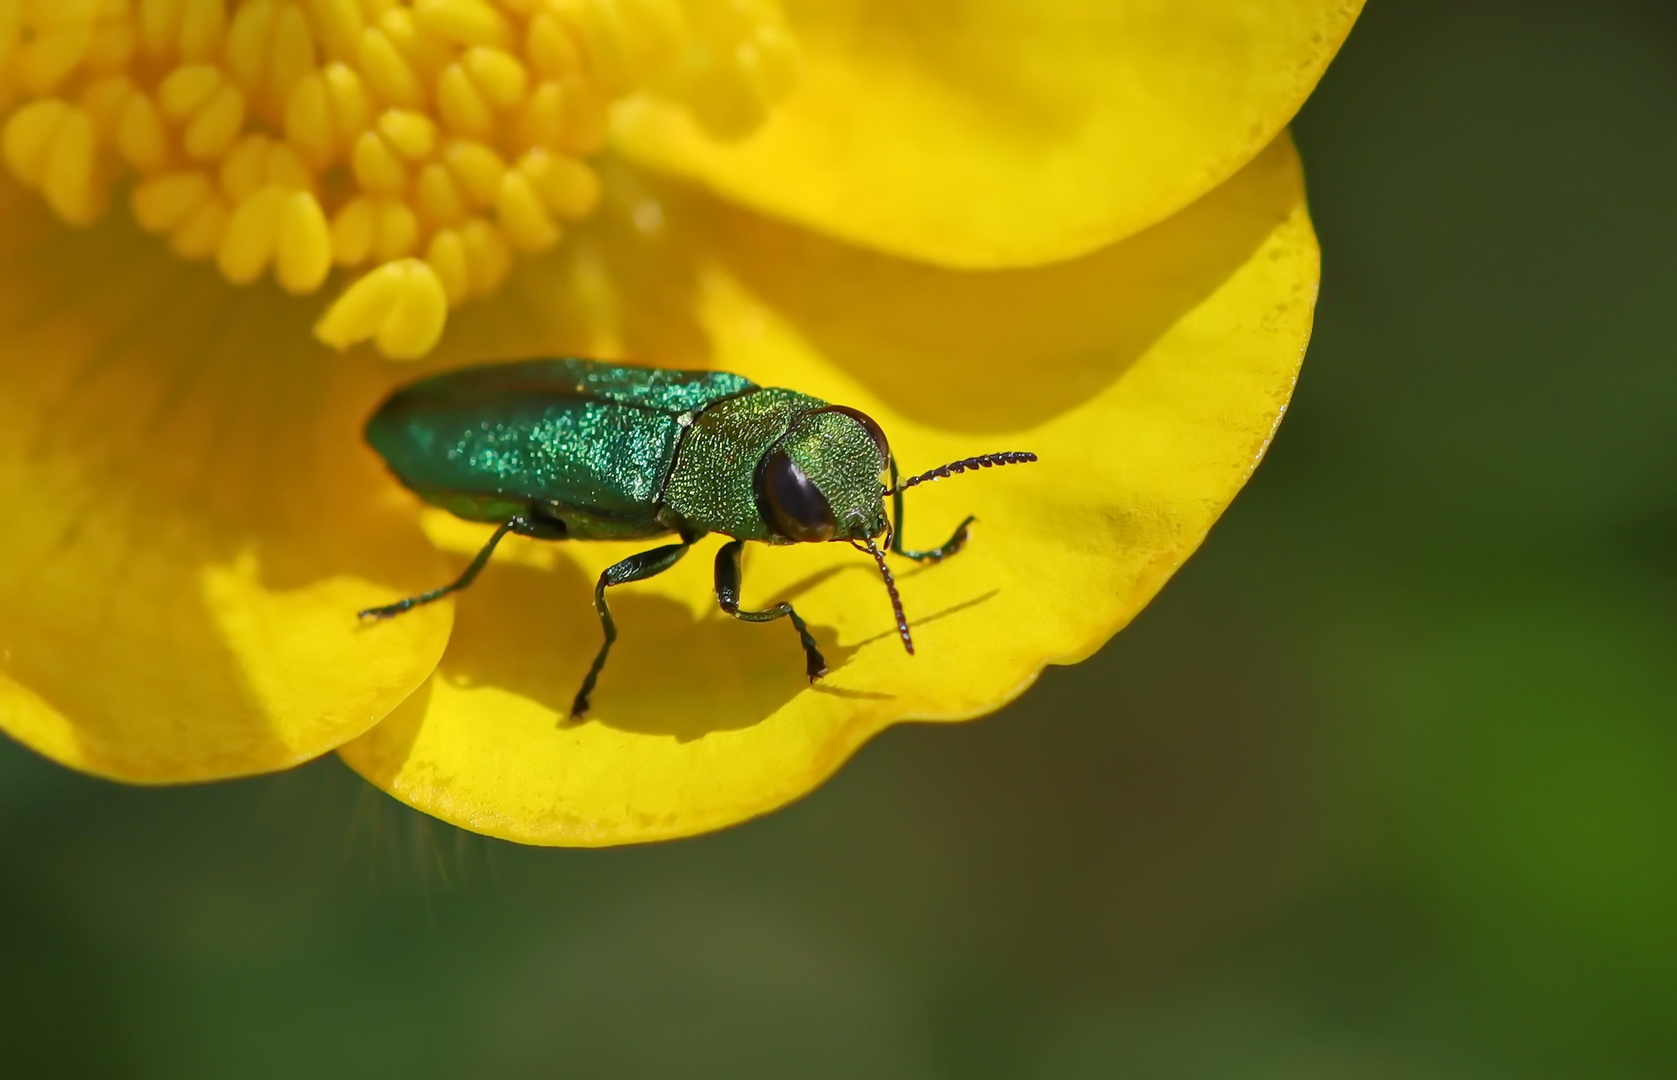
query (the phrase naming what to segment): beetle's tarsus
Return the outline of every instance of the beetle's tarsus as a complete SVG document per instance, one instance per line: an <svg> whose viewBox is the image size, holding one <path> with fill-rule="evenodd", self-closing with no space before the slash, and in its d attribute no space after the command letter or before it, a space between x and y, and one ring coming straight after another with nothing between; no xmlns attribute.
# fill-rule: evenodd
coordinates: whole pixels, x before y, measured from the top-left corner
<svg viewBox="0 0 1677 1080"><path fill-rule="evenodd" d="M719 606L732 617L748 622L768 622L783 618L788 619L796 632L806 655L806 675L811 684L827 673L828 668L815 640L806 623L789 602L782 602L770 608L759 611L742 610L739 605L741 582L741 557L744 541L732 540L717 551L715 566L715 594Z"/></svg>
<svg viewBox="0 0 1677 1080"><path fill-rule="evenodd" d="M933 549L922 551L908 551L894 546L894 553L923 564L935 564L955 555L961 551L970 539L970 526L978 520L973 516L969 516L957 528L952 536L942 545Z"/></svg>

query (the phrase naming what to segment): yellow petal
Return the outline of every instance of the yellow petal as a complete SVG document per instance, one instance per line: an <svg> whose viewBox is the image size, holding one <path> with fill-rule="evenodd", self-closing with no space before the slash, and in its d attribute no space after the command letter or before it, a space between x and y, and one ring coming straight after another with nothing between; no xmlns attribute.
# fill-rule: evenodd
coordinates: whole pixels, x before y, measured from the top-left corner
<svg viewBox="0 0 1677 1080"><path fill-rule="evenodd" d="M509 281L510 298L463 314L443 351L514 356L568 350L652 356L671 364L704 363L862 408L880 421L910 471L983 451L1036 450L1040 463L952 478L909 493L909 546L940 543L966 512L979 516L969 549L937 567L898 569L919 652L907 657L893 632L887 599L870 560L839 544L749 550L744 576L748 606L792 598L825 650L832 673L811 688L790 626L739 624L718 612L711 594L712 537L668 574L611 593L621 635L583 724L566 723L566 710L601 636L590 605L591 584L605 565L647 545L509 542L459 606L457 629L433 680L378 727L340 752L363 775L411 805L467 828L533 844L603 845L688 835L758 815L810 791L871 736L896 721L968 719L994 709L1025 689L1045 664L1085 658L1137 613L1192 551L1255 466L1289 397L1311 324L1319 264L1295 154L1284 138L1229 182L1173 219L1097 255L1045 269L975 274L945 271L860 251L695 197L653 191L627 208L643 240L579 237L576 256L549 257ZM426 519L434 535L465 558L486 534L440 515ZM624 289L616 322L584 324L568 311L611 312L611 283Z"/></svg>
<svg viewBox="0 0 1677 1080"><path fill-rule="evenodd" d="M944 0L883 4L844 0L787 4L787 15L805 58L798 86L756 135L734 144L709 138L680 105L648 97L624 103L616 132L619 144L641 161L699 179L728 197L858 244L956 267L1030 266L1090 252L1167 217L1234 173L1274 138L1308 95L1355 20L1362 0Z"/></svg>
<svg viewBox="0 0 1677 1080"><path fill-rule="evenodd" d="M371 634L355 614L433 581L445 568L360 442L359 425L389 380L377 360L335 358L312 341L313 304L266 288L235 290L207 268L184 265L116 214L90 231L65 229L9 184L0 185L0 505L0 729L68 766L135 782L191 781L277 769L319 755L369 727L425 679L446 641L451 619L446 607Z"/></svg>

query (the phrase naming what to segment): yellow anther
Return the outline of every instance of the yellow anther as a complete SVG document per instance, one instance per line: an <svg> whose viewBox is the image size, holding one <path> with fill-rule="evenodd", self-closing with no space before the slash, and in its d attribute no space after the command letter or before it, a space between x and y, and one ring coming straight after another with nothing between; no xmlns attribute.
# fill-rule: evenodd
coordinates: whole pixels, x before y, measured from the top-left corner
<svg viewBox="0 0 1677 1080"><path fill-rule="evenodd" d="M118 22L104 22L98 25L84 61L85 66L92 72L103 74L112 74L123 71L132 59L137 47L137 37L134 27L126 20Z"/></svg>
<svg viewBox="0 0 1677 1080"><path fill-rule="evenodd" d="M410 9L398 6L387 9L379 19L378 27L415 72L424 80L434 79L453 57L454 49L447 41L421 28L415 20Z"/></svg>
<svg viewBox="0 0 1677 1080"><path fill-rule="evenodd" d="M445 125L456 134L482 139L492 137L496 123L488 104L460 63L453 63L444 69L437 82L436 100L439 113Z"/></svg>
<svg viewBox="0 0 1677 1080"><path fill-rule="evenodd" d="M226 10L222 0L186 0L182 6L177 42L180 57L188 61L209 59L219 50L224 32Z"/></svg>
<svg viewBox="0 0 1677 1080"><path fill-rule="evenodd" d="M73 21L58 24L37 35L24 46L13 62L18 83L30 94L41 95L53 92L84 59L92 43L94 32L93 23L84 21Z"/></svg>
<svg viewBox="0 0 1677 1080"><path fill-rule="evenodd" d="M250 0L236 14L227 34L226 61L234 80L269 118L282 118L295 86L316 67L316 45L305 15L301 9L290 3L281 4L273 0Z"/></svg>
<svg viewBox="0 0 1677 1080"><path fill-rule="evenodd" d="M370 256L374 237L375 220L371 201L365 198L355 198L346 203L338 212L331 222L331 244L333 261L339 266L354 266L363 263Z"/></svg>
<svg viewBox="0 0 1677 1080"><path fill-rule="evenodd" d="M391 109L380 115L376 126L379 134L392 150L410 162L421 162L432 153L436 144L436 126L426 114L408 110Z"/></svg>
<svg viewBox="0 0 1677 1080"><path fill-rule="evenodd" d="M477 207L488 207L494 204L499 195L501 178L506 170L505 164L497 154L481 143L465 140L451 140L442 152L444 160L470 202Z"/></svg>
<svg viewBox="0 0 1677 1080"><path fill-rule="evenodd" d="M507 242L500 231L482 219L471 219L459 231L466 255L473 293L480 296L489 295L498 289L510 271L512 255Z"/></svg>
<svg viewBox="0 0 1677 1080"><path fill-rule="evenodd" d="M82 91L79 103L92 119L97 133L103 143L114 144L120 125L122 112L128 101L135 93L133 85L125 75L116 75L89 82Z"/></svg>
<svg viewBox="0 0 1677 1080"><path fill-rule="evenodd" d="M515 141L520 150L536 147L557 148L563 145L564 128L563 93L558 83L544 81L522 103L516 120Z"/></svg>
<svg viewBox="0 0 1677 1080"><path fill-rule="evenodd" d="M381 200L374 203L374 230L372 257L377 261L386 261L410 254L418 249L420 237L418 220L412 209L404 202L393 200Z"/></svg>
<svg viewBox="0 0 1677 1080"><path fill-rule="evenodd" d="M93 121L83 109L72 107L65 114L49 149L41 182L41 189L48 203L66 222L75 225L90 225L104 210L107 191L95 173L97 141Z"/></svg>
<svg viewBox="0 0 1677 1080"><path fill-rule="evenodd" d="M338 153L347 153L357 136L370 125L373 112L371 97L361 75L347 64L335 63L327 66L322 72Z"/></svg>
<svg viewBox="0 0 1677 1080"><path fill-rule="evenodd" d="M533 17L526 33L525 52L540 77L555 80L575 76L582 69L582 53L577 38L570 28L551 11L542 11Z"/></svg>
<svg viewBox="0 0 1677 1080"><path fill-rule="evenodd" d="M183 135L182 144L187 156L200 161L213 161L226 151L240 130L244 120L244 97L236 87L223 86L196 115L188 125Z"/></svg>
<svg viewBox="0 0 1677 1080"><path fill-rule="evenodd" d="M269 181L292 191L312 191L314 187L314 176L295 149L286 142L270 142L268 147L267 176Z"/></svg>
<svg viewBox="0 0 1677 1080"><path fill-rule="evenodd" d="M511 28L505 16L483 0L416 0L412 16L421 28L436 36L459 44L503 47L511 41Z"/></svg>
<svg viewBox="0 0 1677 1080"><path fill-rule="evenodd" d="M143 175L161 170L168 165L170 157L168 142L162 118L155 104L146 95L136 93L126 101L121 114L115 141L119 152L130 165Z"/></svg>
<svg viewBox="0 0 1677 1080"><path fill-rule="evenodd" d="M560 147L573 154L588 155L597 152L604 144L607 133L606 101L602 99L599 93L586 83L574 82L562 85L564 90Z"/></svg>
<svg viewBox="0 0 1677 1080"><path fill-rule="evenodd" d="M382 265L350 286L315 327L316 337L339 351L371 338L385 356L397 359L415 359L429 352L441 335L448 307L448 295L434 268L420 259L402 259Z"/></svg>
<svg viewBox="0 0 1677 1080"><path fill-rule="evenodd" d="M690 51L661 89L681 99L700 122L714 137L736 139L756 128L796 82L801 61L798 48L777 8L763 0L733 0L729 3L701 2L692 4L695 36L703 45Z"/></svg>
<svg viewBox="0 0 1677 1080"><path fill-rule="evenodd" d="M352 166L356 180L363 190L373 193L399 195L406 189L408 177L402 161L376 132L368 131L359 136L352 154Z"/></svg>
<svg viewBox="0 0 1677 1080"><path fill-rule="evenodd" d="M283 110L298 82L316 68L317 58L314 40L303 12L293 5L288 5L280 11L271 47L264 107L270 117L277 119L283 116Z"/></svg>
<svg viewBox="0 0 1677 1080"><path fill-rule="evenodd" d="M551 248L560 239L560 230L525 175L517 171L508 171L503 176L496 204L497 217L509 241L522 252L535 253Z"/></svg>
<svg viewBox="0 0 1677 1080"><path fill-rule="evenodd" d="M434 343L448 308L501 287L517 253L536 253L561 242L565 223L590 215L601 200L600 179L582 159L604 145L609 107L627 92L650 91L681 98L710 126L736 129L761 119L795 74L796 48L773 0L0 0L0 131L7 168L66 221L86 225L101 214L115 185L126 185L133 217L185 259L214 259L225 277L242 285L271 273L294 294L319 291L337 267L371 269L331 310L351 310L370 290L393 289L408 313L360 334L399 354Z"/></svg>
<svg viewBox="0 0 1677 1080"><path fill-rule="evenodd" d="M231 202L238 205L268 183L268 158L269 140L267 136L252 133L241 138L222 159L219 174L219 180L222 193Z"/></svg>
<svg viewBox="0 0 1677 1080"><path fill-rule="evenodd" d="M526 92L528 81L526 69L518 60L503 50L479 46L467 50L463 58L463 63L474 84L491 103L503 109L509 109L518 103Z"/></svg>
<svg viewBox="0 0 1677 1080"><path fill-rule="evenodd" d="M461 222L466 217L466 208L458 186L446 168L436 163L430 163L421 170L415 188L417 206L424 224L431 228L441 228Z"/></svg>
<svg viewBox="0 0 1677 1080"><path fill-rule="evenodd" d="M312 293L324 283L333 263L333 244L325 213L316 197L308 191L292 191L286 198L281 218L275 264L276 277L283 288L295 294Z"/></svg>
<svg viewBox="0 0 1677 1080"><path fill-rule="evenodd" d="M227 32L225 52L227 65L235 81L248 92L254 92L259 86L266 67L269 45L273 36L276 11L276 0L248 0L236 13Z"/></svg>
<svg viewBox="0 0 1677 1080"><path fill-rule="evenodd" d="M323 169L332 162L337 151L324 75L313 71L298 82L287 105L284 120L284 130L287 141L299 151L314 169Z"/></svg>
<svg viewBox="0 0 1677 1080"><path fill-rule="evenodd" d="M217 265L222 274L236 284L248 284L259 278L274 254L278 244L280 221L286 202L286 193L277 186L266 186L237 203L217 253Z"/></svg>
<svg viewBox="0 0 1677 1080"><path fill-rule="evenodd" d="M451 307L460 305L469 297L471 290L471 281L465 246L460 234L452 229L443 229L435 234L427 248L425 257L442 284Z"/></svg>
<svg viewBox="0 0 1677 1080"><path fill-rule="evenodd" d="M191 214L170 236L170 247L175 254L184 259L197 260L210 258L217 253L228 226L230 212L227 206L218 199L211 197Z"/></svg>
<svg viewBox="0 0 1677 1080"><path fill-rule="evenodd" d="M158 100L165 116L172 121L183 121L204 107L225 83L221 70L213 65L198 64L178 67L165 77L159 87Z"/></svg>
<svg viewBox="0 0 1677 1080"><path fill-rule="evenodd" d="M309 9L327 55L338 62L353 58L364 24L362 12L355 0L309 0Z"/></svg>
<svg viewBox="0 0 1677 1080"><path fill-rule="evenodd" d="M573 0L554 6L561 19L572 23L582 38L592 74L608 89L620 94L655 75L674 60L686 31L686 20L680 8L666 0Z"/></svg>
<svg viewBox="0 0 1677 1080"><path fill-rule="evenodd" d="M166 174L137 185L132 194L131 205L137 221L147 231L161 233L173 230L183 224L190 216L213 198L214 190L209 177L201 172L193 171Z"/></svg>
<svg viewBox="0 0 1677 1080"><path fill-rule="evenodd" d="M4 153L8 164L16 177L25 185L34 188L41 184L52 145L70 110L68 103L48 97L31 103L16 111L7 121L3 138Z"/></svg>
<svg viewBox="0 0 1677 1080"><path fill-rule="evenodd" d="M369 27L363 32L358 51L358 65L370 88L387 105L415 108L423 106L424 98L417 74L381 29Z"/></svg>
<svg viewBox="0 0 1677 1080"><path fill-rule="evenodd" d="M562 217L575 220L588 216L597 207L601 192L599 179L593 170L576 159L534 148L524 155L518 163L518 169L527 179L548 209Z"/></svg>
<svg viewBox="0 0 1677 1080"><path fill-rule="evenodd" d="M154 59L161 59L169 55L174 49L176 32L185 0L139 0L140 41L144 51Z"/></svg>

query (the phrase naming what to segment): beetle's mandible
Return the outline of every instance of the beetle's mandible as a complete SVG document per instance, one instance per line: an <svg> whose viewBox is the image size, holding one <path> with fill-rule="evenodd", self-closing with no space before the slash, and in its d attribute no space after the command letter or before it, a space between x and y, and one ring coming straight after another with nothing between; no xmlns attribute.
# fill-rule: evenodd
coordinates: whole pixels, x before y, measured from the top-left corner
<svg viewBox="0 0 1677 1080"><path fill-rule="evenodd" d="M399 390L383 402L366 425L366 437L401 482L424 500L465 519L499 526L458 579L440 588L359 614L366 620L391 617L469 586L508 531L539 539L624 540L675 534L677 541L631 556L605 570L593 595L605 638L574 700L571 716L582 717L617 633L605 596L608 587L649 578L669 569L707 532L730 536L715 558L715 594L721 609L750 623L787 618L799 635L811 681L826 673L826 665L803 619L785 602L757 612L739 607L743 543L846 542L871 554L882 574L904 648L913 653L912 639L884 550L920 562L941 561L964 546L973 517L966 518L943 545L923 551L903 547L903 491L918 484L973 469L1035 461L1031 452L991 453L956 461L900 482L886 435L861 411L786 389L763 388L733 373L660 369L561 357L472 367L427 378Z"/></svg>

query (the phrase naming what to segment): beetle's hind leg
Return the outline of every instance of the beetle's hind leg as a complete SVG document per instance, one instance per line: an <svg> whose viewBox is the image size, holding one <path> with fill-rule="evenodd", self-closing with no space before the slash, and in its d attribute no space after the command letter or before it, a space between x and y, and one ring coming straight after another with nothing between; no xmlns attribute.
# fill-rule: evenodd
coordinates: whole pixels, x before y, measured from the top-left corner
<svg viewBox="0 0 1677 1080"><path fill-rule="evenodd" d="M487 563L501 540L510 531L524 531L518 527L525 524L524 518L515 518L499 526L460 576L450 584L386 605L363 610L358 613L359 618L372 621L393 617L421 605L427 604L471 585Z"/></svg>
<svg viewBox="0 0 1677 1080"><path fill-rule="evenodd" d="M604 640L573 702L570 716L574 720L581 718L589 707L591 694L617 636L616 627L605 598L605 591L608 587L651 578L674 566L692 545L697 536L683 539L682 543L663 546L631 556L607 568L598 579L595 591L595 603L604 635Z"/></svg>
<svg viewBox="0 0 1677 1080"><path fill-rule="evenodd" d="M826 664L808 627L789 602L783 602L765 610L757 611L740 610L739 603L742 573L741 560L743 541L733 540L719 549L715 564L715 593L720 607L730 615L743 621L759 623L773 621L783 617L788 618L798 635L806 655L806 673L811 683L827 673Z"/></svg>
<svg viewBox="0 0 1677 1080"><path fill-rule="evenodd" d="M486 565L502 538L509 532L538 539L551 540L563 539L568 531L563 521L541 511L540 507L533 507L530 513L513 518L499 526L462 574L452 583L391 604L359 611L358 617L371 621L389 618L466 588L471 585Z"/></svg>

